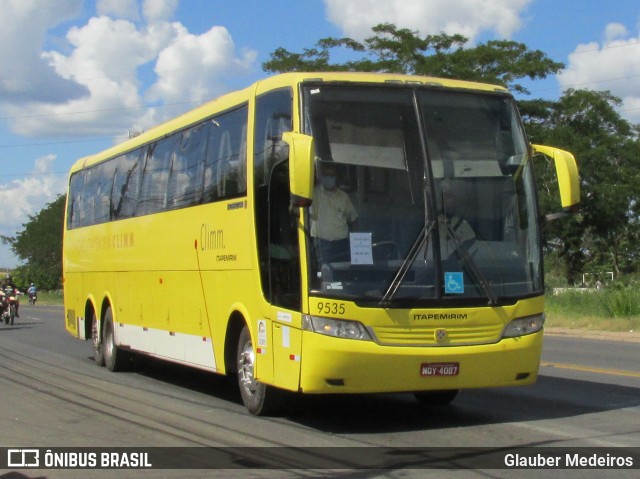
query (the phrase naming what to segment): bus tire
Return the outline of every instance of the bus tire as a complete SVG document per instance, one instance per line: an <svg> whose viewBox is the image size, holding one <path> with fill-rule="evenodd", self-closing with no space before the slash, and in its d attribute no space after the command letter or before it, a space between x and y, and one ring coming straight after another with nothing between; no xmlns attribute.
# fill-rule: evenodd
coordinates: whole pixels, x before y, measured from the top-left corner
<svg viewBox="0 0 640 479"><path fill-rule="evenodd" d="M104 342L100 338L100 332L97 319L95 312L93 312L91 320L91 337L93 352L94 360L97 365L101 367L105 366L105 359L103 350L104 346Z"/></svg>
<svg viewBox="0 0 640 479"><path fill-rule="evenodd" d="M424 391L414 393L415 398L420 402L426 405L433 406L445 406L452 402L455 399L459 392L459 390L456 389L452 390Z"/></svg>
<svg viewBox="0 0 640 479"><path fill-rule="evenodd" d="M103 340L102 347L105 364L109 371L116 372L125 370L129 360L127 352L118 348L115 342L115 334L112 314L112 310L109 306L105 311L105 315L103 321Z"/></svg>
<svg viewBox="0 0 640 479"><path fill-rule="evenodd" d="M255 379L254 371L255 365L255 352L250 333L246 325L244 325L239 337L236 357L237 361L237 369L238 383L242 399L245 406L250 413L257 416L267 416L276 414L280 408L282 397L281 391L260 382Z"/></svg>

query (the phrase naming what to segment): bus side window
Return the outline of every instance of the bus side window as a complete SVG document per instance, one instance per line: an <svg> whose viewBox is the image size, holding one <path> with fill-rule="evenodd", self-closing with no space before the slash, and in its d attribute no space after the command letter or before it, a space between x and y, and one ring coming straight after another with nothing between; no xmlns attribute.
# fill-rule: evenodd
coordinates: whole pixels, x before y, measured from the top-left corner
<svg viewBox="0 0 640 479"><path fill-rule="evenodd" d="M254 140L254 180L257 186L268 184L272 168L278 159L282 159L279 148L284 145L282 141L282 132L292 130L292 93L288 88L271 92L261 96L256 101L256 106Z"/></svg>
<svg viewBox="0 0 640 479"><path fill-rule="evenodd" d="M94 173L92 169L87 169L84 173L84 183L80 203L81 203L79 213L79 224L82 226L87 226L93 224L94 212L93 206L94 200L93 194L91 194L91 189L93 181L93 177Z"/></svg>
<svg viewBox="0 0 640 479"><path fill-rule="evenodd" d="M216 119L212 119L208 137L207 148L205 158L205 162L203 182L203 202L209 202L216 201L219 197L217 185L217 169L218 151L220 147L221 135L221 123Z"/></svg>
<svg viewBox="0 0 640 479"><path fill-rule="evenodd" d="M263 294L267 300L285 307L299 307L300 299L299 277L300 273L298 247L295 236L296 228L293 229L293 239L288 234L292 233L290 223L289 202L288 165L281 163L279 168L273 169L279 160L285 160L282 138L282 132L292 130L292 93L290 89L281 89L264 94L257 98L256 106L253 145L254 157L255 224L258 244L259 261Z"/></svg>
<svg viewBox="0 0 640 479"><path fill-rule="evenodd" d="M116 163L116 168L112 196L112 201L113 215L114 219L121 219L133 217L136 210L138 198L138 193L141 176L140 172L144 159L146 148L141 148L125 154L117 158Z"/></svg>
<svg viewBox="0 0 640 479"><path fill-rule="evenodd" d="M202 179L207 141L208 123L203 123L181 133L179 141L175 142L176 150L172 156L172 163L168 189L168 209L187 207L200 203L202 195Z"/></svg>
<svg viewBox="0 0 640 479"><path fill-rule="evenodd" d="M110 205L112 178L113 174L109 174L109 165L113 162L107 161L91 167L86 170L82 196L82 211L81 222L83 226L91 225L106 222L110 220Z"/></svg>
<svg viewBox="0 0 640 479"><path fill-rule="evenodd" d="M232 172L232 168L231 164L233 157L231 149L231 144L230 133L228 130L223 132L218 150L217 162L216 160L217 169L216 173L217 195L219 198L223 198L232 195L236 193L233 183Z"/></svg>
<svg viewBox="0 0 640 479"><path fill-rule="evenodd" d="M76 173L71 177L69 189L69 196L67 216L67 228L70 229L76 228L82 226L82 211L83 205L82 205L84 181L85 171L81 171Z"/></svg>
<svg viewBox="0 0 640 479"><path fill-rule="evenodd" d="M246 156L247 106L221 115L211 120L211 124L204 171L204 202L209 202L217 200L246 194Z"/></svg>
<svg viewBox="0 0 640 479"><path fill-rule="evenodd" d="M142 184L136 212L136 216L162 211L167 207L167 191L172 155L175 150L179 135L173 135L158 142L150 147L142 179Z"/></svg>
<svg viewBox="0 0 640 479"><path fill-rule="evenodd" d="M239 149L239 159L237 167L238 189L239 192L246 193L247 191L247 131L248 127L246 114L245 116L245 120L242 126L241 131L241 135Z"/></svg>
<svg viewBox="0 0 640 479"><path fill-rule="evenodd" d="M111 220L111 191L112 191L115 162L111 161L106 161L96 166L95 207L95 212L94 223L103 223Z"/></svg>

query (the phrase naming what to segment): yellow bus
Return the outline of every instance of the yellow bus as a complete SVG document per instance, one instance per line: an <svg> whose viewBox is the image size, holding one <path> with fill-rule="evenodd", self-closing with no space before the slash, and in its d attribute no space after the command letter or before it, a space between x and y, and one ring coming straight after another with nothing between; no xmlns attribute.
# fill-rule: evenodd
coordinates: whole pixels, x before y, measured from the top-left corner
<svg viewBox="0 0 640 479"><path fill-rule="evenodd" d="M569 209L579 202L577 165L572 155L557 149L529 145L513 97L500 86L415 76L353 73L286 73L261 80L248 88L224 96L105 151L79 160L70 171L64 238L64 273L66 328L70 334L92 342L95 363L116 371L127 367L132 354L143 354L237 378L243 402L253 415L274 413L290 393L316 394L410 392L423 401L448 404L460 389L531 384L536 380L543 339L543 270L538 206L531 160L537 150L555 160L563 209Z"/></svg>

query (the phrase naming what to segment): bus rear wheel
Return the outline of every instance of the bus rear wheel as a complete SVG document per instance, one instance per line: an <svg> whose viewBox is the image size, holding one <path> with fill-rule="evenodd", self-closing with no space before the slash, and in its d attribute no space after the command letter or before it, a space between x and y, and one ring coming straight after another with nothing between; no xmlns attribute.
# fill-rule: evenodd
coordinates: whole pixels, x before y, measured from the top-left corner
<svg viewBox="0 0 640 479"><path fill-rule="evenodd" d="M244 405L251 414L259 416L273 415L277 413L280 408L282 399L282 393L276 389L260 382L255 379L255 352L249 330L245 324L239 336L237 351L237 372L239 388Z"/></svg>
<svg viewBox="0 0 640 479"><path fill-rule="evenodd" d="M117 347L115 340L115 336L112 312L110 306L105 312L103 330L103 338L102 349L104 357L104 361L106 366L110 371L115 372L125 370L129 360L129 356L126 351L123 351Z"/></svg>
<svg viewBox="0 0 640 479"><path fill-rule="evenodd" d="M100 333L96 314L93 312L91 320L91 339L92 343L94 360L97 365L102 367L105 366L105 361L103 349L103 341L100 340Z"/></svg>

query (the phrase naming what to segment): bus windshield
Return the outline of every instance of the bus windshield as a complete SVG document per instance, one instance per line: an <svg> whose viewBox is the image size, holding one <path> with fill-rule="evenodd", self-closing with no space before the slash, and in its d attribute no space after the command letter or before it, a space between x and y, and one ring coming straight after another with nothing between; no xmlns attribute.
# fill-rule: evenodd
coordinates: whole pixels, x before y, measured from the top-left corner
<svg viewBox="0 0 640 479"><path fill-rule="evenodd" d="M541 252L534 185L526 138L512 97L503 93L450 90L411 86L352 86L316 84L303 87L303 129L314 138L316 181L312 205L307 211L309 282L312 295L353 300L361 305L406 306L445 304L499 304L542 292Z"/></svg>

